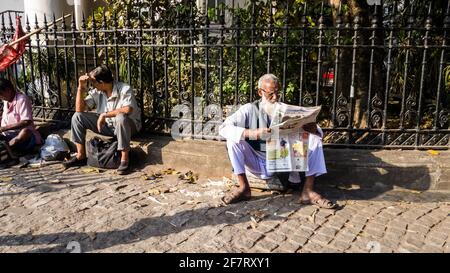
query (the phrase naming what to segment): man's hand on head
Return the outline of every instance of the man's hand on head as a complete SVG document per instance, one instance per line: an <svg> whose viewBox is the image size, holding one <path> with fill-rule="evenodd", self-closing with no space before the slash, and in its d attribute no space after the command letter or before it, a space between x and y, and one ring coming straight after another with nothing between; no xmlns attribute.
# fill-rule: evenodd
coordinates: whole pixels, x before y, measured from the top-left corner
<svg viewBox="0 0 450 273"><path fill-rule="evenodd" d="M80 76L78 82L79 82L79 86L82 87L86 87L88 82L90 78L88 74L83 74L85 75Z"/></svg>

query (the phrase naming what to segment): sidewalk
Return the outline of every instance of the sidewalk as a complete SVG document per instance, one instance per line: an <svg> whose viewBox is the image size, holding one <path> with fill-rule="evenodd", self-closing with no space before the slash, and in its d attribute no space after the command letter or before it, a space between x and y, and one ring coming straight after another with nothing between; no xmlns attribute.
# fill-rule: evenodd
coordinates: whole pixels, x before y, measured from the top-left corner
<svg viewBox="0 0 450 273"><path fill-rule="evenodd" d="M448 192L430 191L423 192L401 189L377 192L353 186L346 188L322 182L318 188L320 192L344 206L342 210L335 212L297 204L298 193L278 194L254 191L252 200L224 207L220 206L219 199L228 188L221 180L209 180L203 177L191 184L178 178L179 174L165 174L155 180L147 180L153 171L160 170L160 166L151 165L126 176L119 176L110 171L99 173L89 168L63 170L59 164L38 168L10 169L0 170L0 252L225 252L430 252L450 252L450 200ZM184 173L189 169L179 169Z"/></svg>

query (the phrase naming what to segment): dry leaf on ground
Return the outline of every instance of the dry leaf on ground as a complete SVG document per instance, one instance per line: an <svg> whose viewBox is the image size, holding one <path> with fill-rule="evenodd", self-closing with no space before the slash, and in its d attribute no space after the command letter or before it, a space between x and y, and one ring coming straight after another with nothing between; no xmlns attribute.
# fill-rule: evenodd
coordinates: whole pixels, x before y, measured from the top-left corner
<svg viewBox="0 0 450 273"><path fill-rule="evenodd" d="M83 167L81 170L82 172L87 174L88 173L100 173L100 170L98 168L90 167Z"/></svg>
<svg viewBox="0 0 450 273"><path fill-rule="evenodd" d="M148 190L148 193L151 195L157 195L161 194L161 191L158 189L152 189Z"/></svg>
<svg viewBox="0 0 450 273"><path fill-rule="evenodd" d="M198 179L198 174L195 174L191 171L189 171L184 174L179 175L179 179L180 179L186 182L187 183L195 183Z"/></svg>
<svg viewBox="0 0 450 273"><path fill-rule="evenodd" d="M439 155L441 153L439 151L433 150L427 150L428 154L435 156Z"/></svg>
<svg viewBox="0 0 450 273"><path fill-rule="evenodd" d="M350 185L338 185L337 188L343 190L357 190L361 189L360 185L352 184Z"/></svg>
<svg viewBox="0 0 450 273"><path fill-rule="evenodd" d="M175 170L176 169L170 168L167 169L162 171L163 174L172 175L176 174L180 174L180 172Z"/></svg>
<svg viewBox="0 0 450 273"><path fill-rule="evenodd" d="M154 181L152 180L157 180L157 177L153 176L154 175L143 174L141 177L142 180L149 180Z"/></svg>
<svg viewBox="0 0 450 273"><path fill-rule="evenodd" d="M310 221L311 222L314 224L315 222L315 215L317 214L318 210L317 208L316 211L315 209L311 216L308 216L308 218Z"/></svg>
<svg viewBox="0 0 450 273"><path fill-rule="evenodd" d="M253 219L257 222L261 221L261 220L267 216L268 215L264 212L260 210L257 210L249 212L249 214L251 217L251 219Z"/></svg>
<svg viewBox="0 0 450 273"><path fill-rule="evenodd" d="M0 182L9 182L13 180L11 177L0 177Z"/></svg>

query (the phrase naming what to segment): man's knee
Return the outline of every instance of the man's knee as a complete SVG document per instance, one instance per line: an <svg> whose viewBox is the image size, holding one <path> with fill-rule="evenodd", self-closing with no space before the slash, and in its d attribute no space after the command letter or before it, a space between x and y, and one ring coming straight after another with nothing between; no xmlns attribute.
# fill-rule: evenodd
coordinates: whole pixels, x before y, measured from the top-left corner
<svg viewBox="0 0 450 273"><path fill-rule="evenodd" d="M242 150L243 146L244 144L245 146L245 141L242 141L242 140L238 142L230 141L232 140L227 140L227 146L228 150L232 150L230 151L237 150Z"/></svg>
<svg viewBox="0 0 450 273"><path fill-rule="evenodd" d="M20 131L19 135L26 137L31 137L33 133L29 128L24 128Z"/></svg>
<svg viewBox="0 0 450 273"><path fill-rule="evenodd" d="M81 119L82 121L83 115L86 113L80 112L75 112L73 115L71 120L72 124L81 124Z"/></svg>
<svg viewBox="0 0 450 273"><path fill-rule="evenodd" d="M127 124L129 120L129 119L128 115L123 113L120 113L116 115L115 119L116 123L118 126Z"/></svg>
<svg viewBox="0 0 450 273"><path fill-rule="evenodd" d="M242 140L238 142L227 140L227 148L228 156L231 161L235 161L236 160L240 161L242 160L243 162L247 160L249 156L253 156L248 152L248 146L247 148L248 143L246 141Z"/></svg>
<svg viewBox="0 0 450 273"><path fill-rule="evenodd" d="M17 141L15 142L21 143L30 140L33 135L33 132L28 128L24 128L22 129L21 129L18 135L14 138Z"/></svg>

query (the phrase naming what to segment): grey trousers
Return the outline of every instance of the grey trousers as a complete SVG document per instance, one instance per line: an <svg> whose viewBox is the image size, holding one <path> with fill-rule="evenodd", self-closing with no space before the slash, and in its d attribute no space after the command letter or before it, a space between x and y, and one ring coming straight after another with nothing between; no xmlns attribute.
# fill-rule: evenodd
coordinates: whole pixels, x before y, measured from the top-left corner
<svg viewBox="0 0 450 273"><path fill-rule="evenodd" d="M118 114L115 118L115 127L110 127L105 123L99 132L97 128L97 122L100 115L95 113L89 112L76 112L72 117L71 127L71 131L72 141L79 144L85 144L86 140L86 132L88 129L96 133L107 136L117 136L118 144L118 150L127 150L130 146L131 137L137 133L136 124L125 114Z"/></svg>

